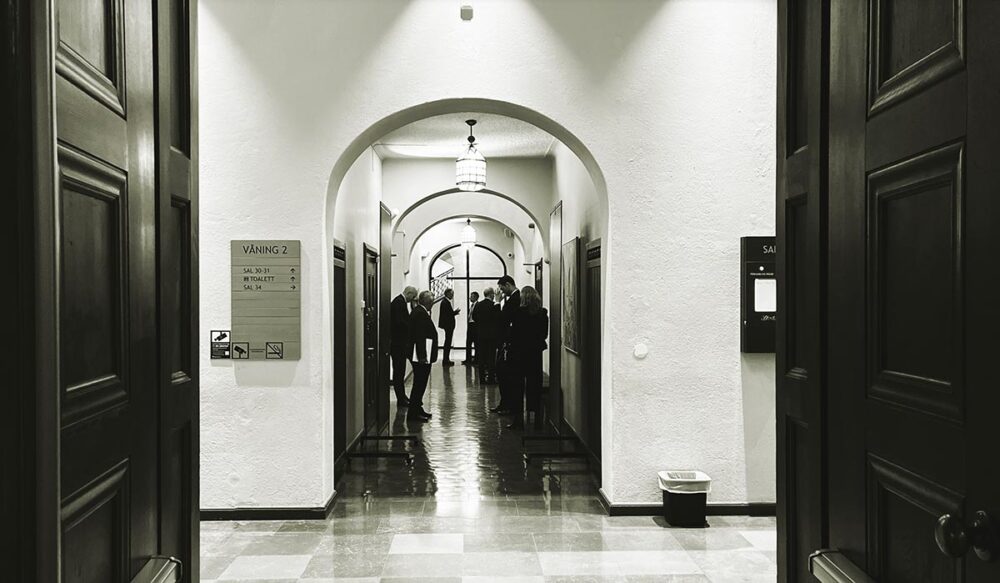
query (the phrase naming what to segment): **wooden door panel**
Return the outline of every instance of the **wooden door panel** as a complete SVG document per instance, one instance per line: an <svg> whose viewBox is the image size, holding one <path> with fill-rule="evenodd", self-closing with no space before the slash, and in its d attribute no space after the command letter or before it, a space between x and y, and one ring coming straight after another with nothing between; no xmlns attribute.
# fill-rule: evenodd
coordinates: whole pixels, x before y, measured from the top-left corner
<svg viewBox="0 0 1000 583"><path fill-rule="evenodd" d="M90 98L120 115L125 115L125 19L124 0L57 0L57 27L56 70L59 75L88 94Z"/></svg>
<svg viewBox="0 0 1000 583"><path fill-rule="evenodd" d="M868 199L868 328L869 396L961 422L963 400L961 342L964 319L962 306L961 187L962 146L954 144L903 161L870 174L867 181Z"/></svg>
<svg viewBox="0 0 1000 583"><path fill-rule="evenodd" d="M62 513L62 544L63 580L67 583L80 583L126 581L130 579L128 572L130 552L129 513L129 482L128 463L123 461L71 495L65 501Z"/></svg>

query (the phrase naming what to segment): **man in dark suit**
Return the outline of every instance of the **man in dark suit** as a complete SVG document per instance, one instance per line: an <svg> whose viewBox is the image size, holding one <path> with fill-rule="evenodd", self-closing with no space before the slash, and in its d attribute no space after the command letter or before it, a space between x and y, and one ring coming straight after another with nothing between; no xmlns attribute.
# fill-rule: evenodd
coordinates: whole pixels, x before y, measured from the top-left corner
<svg viewBox="0 0 1000 583"><path fill-rule="evenodd" d="M483 292L484 298L476 304L473 315L476 322L477 334L477 362L479 366L480 379L483 384L492 384L496 382L496 353L498 340L500 332L500 307L494 303L494 288L488 287Z"/></svg>
<svg viewBox="0 0 1000 583"><path fill-rule="evenodd" d="M510 402L513 393L512 384L517 377L517 365L513 357L516 352L511 345L512 341L511 328L515 315L520 306L520 293L512 277L506 274L498 280L497 284L505 299L501 310L499 342L500 350L506 344L508 348L507 352L508 358L502 365L498 365L497 369L500 392L500 403L490 411L505 414L523 407Z"/></svg>
<svg viewBox="0 0 1000 583"><path fill-rule="evenodd" d="M462 364L465 365L474 365L477 361L476 349L478 345L478 325L475 316L475 309L479 299L479 293L474 291L469 294L470 303L469 307L467 327L467 342L466 358Z"/></svg>
<svg viewBox="0 0 1000 583"><path fill-rule="evenodd" d="M461 310L453 308L452 302L454 295L453 289L448 288L445 292L439 308L439 315L438 326L445 331L444 352L441 366L452 366L455 364L450 359L450 354L452 347L452 340L456 322L455 317Z"/></svg>
<svg viewBox="0 0 1000 583"><path fill-rule="evenodd" d="M431 369L431 364L436 361L438 345L438 334L431 317L430 311L434 302L433 294L428 291L422 291L418 297L418 305L411 311L409 323L411 354L411 362L413 369L413 384L407 416L407 420L428 421L432 416L423 409L423 399Z"/></svg>
<svg viewBox="0 0 1000 583"><path fill-rule="evenodd" d="M392 300L390 312L390 347L392 370L392 383L398 406L407 406L409 402L404 389L406 361L409 357L411 342L409 328L410 306L417 297L417 290L412 286L408 286Z"/></svg>

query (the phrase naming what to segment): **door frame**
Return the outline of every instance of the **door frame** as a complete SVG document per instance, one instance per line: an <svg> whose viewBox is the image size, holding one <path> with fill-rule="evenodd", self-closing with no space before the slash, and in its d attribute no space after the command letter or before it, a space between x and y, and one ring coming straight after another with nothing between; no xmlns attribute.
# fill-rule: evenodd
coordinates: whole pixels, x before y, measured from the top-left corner
<svg viewBox="0 0 1000 583"><path fill-rule="evenodd" d="M54 9L52 0L14 0L0 7L0 37L7 48L2 57L5 87L11 88L0 96L5 112L3 140L13 154L0 160L4 175L12 178L13 201L0 220L3 242L18 253L16 286L5 287L2 294L9 311L12 337L20 339L4 362L15 387L11 394L12 404L0 411L2 437L11 439L0 445L5 470L0 478L0 518L10 526L0 537L0 557L15 580L56 581L61 579L59 451L58 368L50 365L57 361L59 348L56 276L56 244L54 88L53 67Z"/></svg>
<svg viewBox="0 0 1000 583"><path fill-rule="evenodd" d="M377 293L378 301L378 356L377 429L379 433L388 427L390 416L391 372L390 318L392 264L392 212L384 202L380 202L379 250L378 259L379 264L378 289Z"/></svg>
<svg viewBox="0 0 1000 583"><path fill-rule="evenodd" d="M346 295L347 281L346 246L340 241L335 239L332 253L333 281L332 321L333 335L333 426L334 484L338 483L346 464L346 454L349 448L348 437L348 427L347 344L347 308ZM336 274L339 269L342 273L342 281L338 287ZM343 448L338 451L338 443L342 437Z"/></svg>
<svg viewBox="0 0 1000 583"><path fill-rule="evenodd" d="M363 337L362 347L363 351L362 385L361 390L363 409L363 435L372 432L377 433L379 422L379 356L377 352L374 364L375 385L373 401L370 405L367 392L368 373L367 369L368 365L367 352L368 348L368 339ZM375 312L374 317L375 322L374 331L374 348L378 353L379 345L379 309L378 294L379 256L378 250L373 246L367 243L363 243L362 284L362 300L364 304L363 310L369 309L367 294L367 272L369 260L374 260L375 266L376 290L372 308ZM362 330L366 324L367 315L362 311Z"/></svg>
<svg viewBox="0 0 1000 583"><path fill-rule="evenodd" d="M603 384L601 376L602 366L602 303L600 295L595 299L590 291L591 270L598 269L598 294L601 294L600 273L602 266L602 240L598 238L587 243L583 259L584 265L582 291L585 313L581 315L584 341L581 347L584 375L586 418L588 428L586 438L592 442L589 446L591 460L599 488L601 483L603 397L602 392ZM592 321L591 316L596 303L596 323Z"/></svg>
<svg viewBox="0 0 1000 583"><path fill-rule="evenodd" d="M560 432L563 426L563 395L561 383L562 343L562 314L561 310L562 292L562 266L563 202L559 201L550 213L549 244L549 319L550 323L549 336L549 378L548 397L545 403L547 420L552 430Z"/></svg>

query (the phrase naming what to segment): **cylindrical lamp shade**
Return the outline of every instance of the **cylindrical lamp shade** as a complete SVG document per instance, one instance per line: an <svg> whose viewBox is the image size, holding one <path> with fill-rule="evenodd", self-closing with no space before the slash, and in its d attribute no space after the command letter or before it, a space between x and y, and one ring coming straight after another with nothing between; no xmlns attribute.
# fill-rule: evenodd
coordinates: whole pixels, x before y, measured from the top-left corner
<svg viewBox="0 0 1000 583"><path fill-rule="evenodd" d="M470 144L469 148L456 160L456 184L459 189L463 191L478 191L483 190L486 186L486 160L478 151L475 146Z"/></svg>
<svg viewBox="0 0 1000 583"><path fill-rule="evenodd" d="M476 230L471 225L471 219L467 219L467 223L462 232L462 238L461 245L466 250L472 249L476 243Z"/></svg>

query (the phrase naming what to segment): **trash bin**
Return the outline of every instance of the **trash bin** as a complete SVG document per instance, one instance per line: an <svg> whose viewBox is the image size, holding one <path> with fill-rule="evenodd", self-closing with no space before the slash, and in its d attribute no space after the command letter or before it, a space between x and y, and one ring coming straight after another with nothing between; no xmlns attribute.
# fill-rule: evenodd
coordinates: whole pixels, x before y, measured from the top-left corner
<svg viewBox="0 0 1000 583"><path fill-rule="evenodd" d="M706 527L706 499L711 487L711 478L702 472L694 470L668 470L658 472L659 484L663 494L663 507L665 520L672 526L683 527Z"/></svg>

